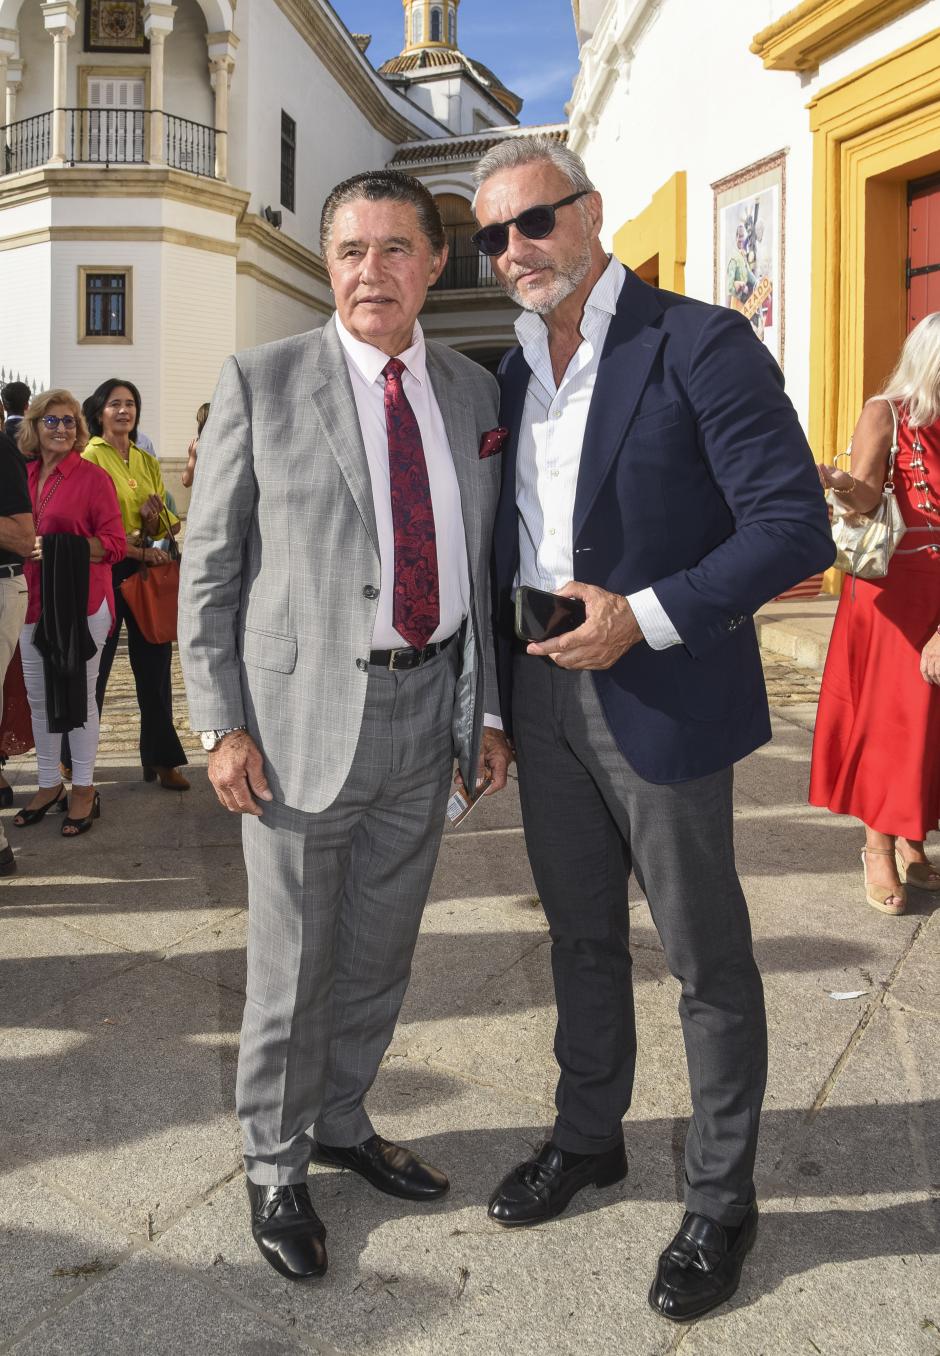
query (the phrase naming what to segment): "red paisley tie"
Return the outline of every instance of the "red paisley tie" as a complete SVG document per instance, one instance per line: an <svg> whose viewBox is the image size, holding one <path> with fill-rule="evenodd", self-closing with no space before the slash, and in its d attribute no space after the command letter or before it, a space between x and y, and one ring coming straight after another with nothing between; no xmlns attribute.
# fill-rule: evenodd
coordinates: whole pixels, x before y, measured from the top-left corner
<svg viewBox="0 0 940 1356"><path fill-rule="evenodd" d="M387 430L395 561L394 570L393 626L410 645L420 649L427 645L440 620L439 584L435 529L428 473L419 427L402 385L403 362L392 357L382 370L385 380L384 402Z"/></svg>

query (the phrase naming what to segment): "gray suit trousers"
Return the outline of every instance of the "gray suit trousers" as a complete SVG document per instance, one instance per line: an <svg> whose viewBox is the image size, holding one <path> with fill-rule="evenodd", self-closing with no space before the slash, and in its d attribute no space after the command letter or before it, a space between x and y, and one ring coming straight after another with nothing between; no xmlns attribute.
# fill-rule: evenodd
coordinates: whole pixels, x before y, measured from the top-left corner
<svg viewBox="0 0 940 1356"><path fill-rule="evenodd" d="M361 733L349 775L335 802L320 813L306 813L278 803L265 804L262 818L244 818L243 839L249 886L248 974L236 1093L247 1173L257 1184L274 1185L305 1180L311 1151L309 1134L330 1145L350 1146L374 1133L363 1103L390 1042L407 985L415 943L440 844L453 765L451 729L459 646L455 644L420 668L398 673L371 666Z"/></svg>
<svg viewBox="0 0 940 1356"><path fill-rule="evenodd" d="M766 1023L762 985L753 955L748 910L734 865L732 769L678 784L659 785L643 781L622 757L606 722L591 673L561 670L546 660L520 655L514 661L513 714L526 844L552 936L552 964L558 1013L555 1052L560 1069L553 1142L572 1153L600 1152L622 1141L621 1120L631 1103L636 1055L627 883L631 868L644 891L672 973L681 983L680 1012L694 1111L686 1142L686 1208L729 1226L739 1224L754 1196L753 1169L767 1064Z"/></svg>

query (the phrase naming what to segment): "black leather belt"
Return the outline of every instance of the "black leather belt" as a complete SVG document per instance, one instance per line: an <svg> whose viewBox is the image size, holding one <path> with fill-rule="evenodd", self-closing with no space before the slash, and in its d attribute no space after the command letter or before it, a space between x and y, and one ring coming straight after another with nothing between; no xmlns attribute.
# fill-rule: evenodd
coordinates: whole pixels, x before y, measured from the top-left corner
<svg viewBox="0 0 940 1356"><path fill-rule="evenodd" d="M387 650L374 650L370 652L369 663L392 670L409 670L419 667L446 649L456 637L456 633L443 641L432 643L421 649L409 647Z"/></svg>
<svg viewBox="0 0 940 1356"><path fill-rule="evenodd" d="M9 563L0 565L0 577L6 577L10 578L20 576L24 573L22 564L15 564Z"/></svg>

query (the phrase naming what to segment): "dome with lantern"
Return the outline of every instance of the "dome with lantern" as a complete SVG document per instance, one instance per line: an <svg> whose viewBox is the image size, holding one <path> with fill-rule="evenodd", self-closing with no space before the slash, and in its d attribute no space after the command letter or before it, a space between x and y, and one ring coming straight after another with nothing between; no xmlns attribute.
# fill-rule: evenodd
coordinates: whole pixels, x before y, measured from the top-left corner
<svg viewBox="0 0 940 1356"><path fill-rule="evenodd" d="M457 23L460 0L402 0L404 12L405 42L401 53L379 66L378 73L410 99L424 107L453 133L479 132L489 127L517 124L523 100L507 88L490 69L460 52L457 41Z"/></svg>

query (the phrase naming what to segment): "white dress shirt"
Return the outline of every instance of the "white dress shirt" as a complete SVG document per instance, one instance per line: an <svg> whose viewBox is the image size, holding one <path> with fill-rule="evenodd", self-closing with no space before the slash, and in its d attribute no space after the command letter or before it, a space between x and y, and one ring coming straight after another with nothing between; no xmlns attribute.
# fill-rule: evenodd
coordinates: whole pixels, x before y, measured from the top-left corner
<svg viewBox="0 0 940 1356"><path fill-rule="evenodd" d="M583 441L602 351L625 277L624 267L613 256L586 302L580 329L582 341L557 388L552 370L547 327L540 315L524 311L514 325L530 374L519 440L516 475L516 494L519 517L520 563L516 583L555 592L574 577L573 518ZM656 650L683 642L651 587L626 596L647 642Z"/></svg>
<svg viewBox="0 0 940 1356"><path fill-rule="evenodd" d="M416 321L411 346L397 356L404 365L403 388L418 423L427 466L434 520L439 582L440 622L429 641L440 641L455 634L469 610L470 593L467 554L459 488L452 455L441 413L427 373L425 340L420 326ZM380 555L380 591L372 644L375 649L404 648L408 643L393 626L394 534L391 501L387 430L384 403L385 380L381 372L390 358L378 348L355 338L344 328L337 314L334 320L348 366L370 473Z"/></svg>

